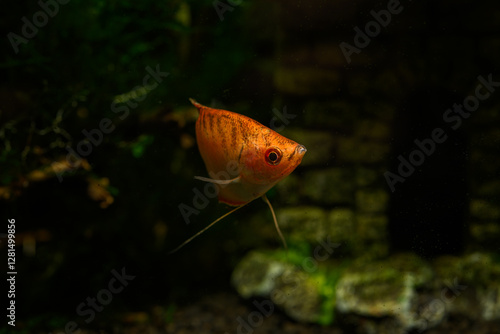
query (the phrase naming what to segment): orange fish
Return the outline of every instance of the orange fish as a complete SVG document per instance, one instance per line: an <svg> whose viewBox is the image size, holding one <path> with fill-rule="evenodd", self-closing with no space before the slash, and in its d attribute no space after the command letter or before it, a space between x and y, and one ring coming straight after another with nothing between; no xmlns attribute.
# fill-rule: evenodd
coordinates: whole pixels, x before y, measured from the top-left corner
<svg viewBox="0 0 500 334"><path fill-rule="evenodd" d="M275 214L271 204L264 194L281 180L290 174L301 162L304 155L307 151L305 147L279 134L249 117L225 110L209 108L200 104L191 98L191 103L199 110L199 116L196 123L196 134L198 146L210 178L196 176L195 178L202 181L213 183L217 189L219 201L236 207L187 240L170 253L173 253L222 219L260 196L269 205L278 233L286 249L286 242L279 228Z"/></svg>

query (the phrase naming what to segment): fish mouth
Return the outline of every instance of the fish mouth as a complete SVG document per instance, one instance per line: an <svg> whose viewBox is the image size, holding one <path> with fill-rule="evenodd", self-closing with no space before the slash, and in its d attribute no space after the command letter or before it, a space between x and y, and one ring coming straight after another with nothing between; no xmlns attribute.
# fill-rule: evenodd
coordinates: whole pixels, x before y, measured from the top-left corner
<svg viewBox="0 0 500 334"><path fill-rule="evenodd" d="M307 151L306 147L303 145L299 145L301 144L297 145L295 149L296 153L298 153L300 155L304 155Z"/></svg>
<svg viewBox="0 0 500 334"><path fill-rule="evenodd" d="M301 162L304 155L307 151L306 147L304 145L298 144L295 148L294 152L289 156L288 161L294 159L294 161L284 172L285 176L291 173ZM292 157L296 156L295 157L295 158Z"/></svg>

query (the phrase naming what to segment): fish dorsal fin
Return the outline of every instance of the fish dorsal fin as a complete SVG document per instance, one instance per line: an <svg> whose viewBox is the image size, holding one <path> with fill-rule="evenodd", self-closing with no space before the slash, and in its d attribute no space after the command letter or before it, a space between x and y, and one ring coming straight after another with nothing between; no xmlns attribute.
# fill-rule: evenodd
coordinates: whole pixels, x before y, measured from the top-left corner
<svg viewBox="0 0 500 334"><path fill-rule="evenodd" d="M233 183L236 183L240 181L240 176L237 177L232 179L226 180L220 180L203 177L197 176L194 177L194 178L201 181L208 182L221 185L225 185Z"/></svg>
<svg viewBox="0 0 500 334"><path fill-rule="evenodd" d="M199 103L195 100L191 98L189 98L190 102L198 109L198 112L201 108L205 107Z"/></svg>
<svg viewBox="0 0 500 334"><path fill-rule="evenodd" d="M286 241L279 227L275 213L271 204L266 195L265 194L261 196L265 203L266 202L269 207L271 211L276 229L281 240L284 246L287 253L287 258L288 256L288 249Z"/></svg>

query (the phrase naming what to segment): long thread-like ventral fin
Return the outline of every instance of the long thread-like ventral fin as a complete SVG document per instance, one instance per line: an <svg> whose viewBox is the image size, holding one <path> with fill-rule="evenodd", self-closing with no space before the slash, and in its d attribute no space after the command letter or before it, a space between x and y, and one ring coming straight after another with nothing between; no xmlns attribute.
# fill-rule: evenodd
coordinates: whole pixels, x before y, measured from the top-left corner
<svg viewBox="0 0 500 334"><path fill-rule="evenodd" d="M230 211L217 219L204 228L194 235L185 241L177 247L168 253L169 255L174 253L176 252L195 238L200 235L211 227L216 223L229 215L244 206L249 203L245 203L245 204L239 206Z"/></svg>
<svg viewBox="0 0 500 334"><path fill-rule="evenodd" d="M262 199L266 202L270 209L272 214L275 226L285 248L288 256L288 249L286 241L279 227L275 213L271 204L266 195L264 195L266 194L262 195Z"/></svg>

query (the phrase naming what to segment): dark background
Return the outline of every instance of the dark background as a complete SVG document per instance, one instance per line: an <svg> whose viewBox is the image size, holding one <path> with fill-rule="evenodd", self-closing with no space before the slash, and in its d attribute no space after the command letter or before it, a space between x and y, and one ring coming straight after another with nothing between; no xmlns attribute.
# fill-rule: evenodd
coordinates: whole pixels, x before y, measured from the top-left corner
<svg viewBox="0 0 500 334"><path fill-rule="evenodd" d="M195 143L194 123L197 115L187 98L243 113L267 125L277 98L298 110L309 100L326 101L344 97L363 102L385 101L396 109L390 144L389 170L397 168L397 156L414 148L413 139L428 136L447 108L472 93L477 84L477 76L490 74L499 79L500 39L500 7L495 1L432 1L400 1L405 8L359 55L353 55L351 64L342 59L332 60L333 67L345 78L400 69L403 63L408 69L406 85L391 84L385 95L343 82L329 92L320 89L330 83L319 80L317 93L296 94L276 84L276 68L299 65L302 59L287 57L287 50L298 44L309 46L320 40L335 46L344 41L352 43L354 26L362 26L371 19L370 10L386 7L386 2L278 1L272 4L262 1L245 1L224 13L221 21L211 1L73 1L59 6L58 11L16 54L6 35L11 32L22 36L23 16L31 20L40 7L38 3L13 2L1 13L0 106L0 220L5 227L9 218L16 219L16 296L18 329L28 333L59 328L72 319L82 325L84 319L75 313L76 306L108 285L112 270L125 270L136 277L91 324L91 328L110 328L112 322L126 322L124 314L151 314L159 306L168 318L173 310L219 290L234 294L228 279L236 263L248 250L260 247L279 247L279 239L261 239L263 221L249 226L247 216L268 210L261 200L239 211L173 256L167 252L229 209L215 200L186 226L177 205L191 202L196 175L207 175ZM437 148L437 153L390 198L390 250L410 250L428 259L444 254L459 254L468 248L468 201L471 182L480 173L468 167L470 133L481 133L481 126L470 124L453 133L453 138ZM82 130L96 129L103 118L111 119L116 128L96 146L79 167L65 172L61 183L51 167L54 162L65 163L68 145L74 149L83 138ZM148 66L169 73L122 121L112 109L112 100L142 84ZM486 160L492 175L498 175L498 161ZM496 93L483 105L493 110L500 93ZM498 153L498 136L489 148L492 157ZM287 202L273 193L269 195L278 206ZM377 86L376 81L362 79L366 87ZM0 250L6 254L4 238ZM26 245L36 243L34 252Z"/></svg>

